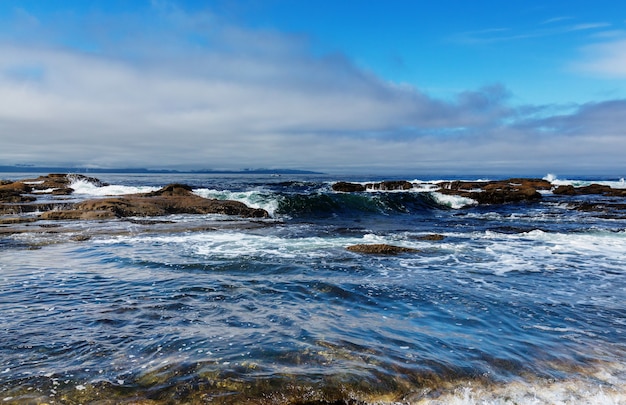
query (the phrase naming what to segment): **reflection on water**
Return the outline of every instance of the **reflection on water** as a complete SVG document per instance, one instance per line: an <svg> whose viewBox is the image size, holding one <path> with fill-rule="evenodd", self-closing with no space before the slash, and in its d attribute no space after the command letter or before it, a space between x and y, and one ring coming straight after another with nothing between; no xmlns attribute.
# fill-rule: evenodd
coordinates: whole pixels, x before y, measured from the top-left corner
<svg viewBox="0 0 626 405"><path fill-rule="evenodd" d="M457 251L445 244L432 246L423 256L359 257L341 248L352 236L306 249L291 249L291 260L267 253L279 237L272 231L240 235L241 244L257 246L246 254L220 259L221 250L210 246L226 242L237 244L232 230L220 233L117 237L45 246L37 250L4 250L2 258L2 365L2 395L9 402L46 398L74 402L130 396L154 400L238 403L244 398L281 403L304 399L332 401L352 398L367 401L433 400L444 394L468 399L494 395L494 390L518 390L522 396L541 387L549 391L552 382L567 381L599 395L622 395L624 370L619 365L624 356L621 337L625 327L616 298L624 297L609 254L605 259L605 271L574 263L559 271L541 268L505 273L466 269L462 263L493 261L480 236ZM511 241L525 249L528 236ZM561 242L561 250L567 258L567 247ZM295 247L304 244L296 238Z"/></svg>
<svg viewBox="0 0 626 405"><path fill-rule="evenodd" d="M104 221L23 223L13 228L21 232L0 237L0 400L4 403L90 403L359 404L363 403L460 404L626 403L626 278L626 221L574 210L547 197L541 204L480 207L458 210L442 206L426 194L369 194L350 196L329 193L328 185L312 182L236 183L237 188L223 191L230 178L197 186L208 196L218 192L274 208L275 218L258 222L220 216L179 216ZM384 243L411 248L416 252L392 256L367 256L345 250L348 245ZM423 237L437 232L438 238Z"/></svg>

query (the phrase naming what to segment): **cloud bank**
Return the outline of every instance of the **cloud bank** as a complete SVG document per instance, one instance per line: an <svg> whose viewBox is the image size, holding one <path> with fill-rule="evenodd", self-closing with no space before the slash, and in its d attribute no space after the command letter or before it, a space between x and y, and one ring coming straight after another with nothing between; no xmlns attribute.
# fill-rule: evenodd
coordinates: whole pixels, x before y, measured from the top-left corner
<svg viewBox="0 0 626 405"><path fill-rule="evenodd" d="M626 150L626 126L620 125L626 115L626 100L576 106L567 114L546 116L553 108L538 106L512 107L508 90L500 83L464 92L449 100L436 99L412 86L390 82L360 68L342 54L314 54L306 37L229 25L210 12L191 15L166 5L151 10L149 26L136 15L112 20L94 15L92 20L63 22L67 28L55 30L52 40L45 33L55 21L44 24L26 13L20 15L32 28L20 36L0 35L0 164L67 164L98 167L207 168L239 169L245 167L298 168L335 172L499 173L604 172L620 175L626 168L621 151Z"/></svg>

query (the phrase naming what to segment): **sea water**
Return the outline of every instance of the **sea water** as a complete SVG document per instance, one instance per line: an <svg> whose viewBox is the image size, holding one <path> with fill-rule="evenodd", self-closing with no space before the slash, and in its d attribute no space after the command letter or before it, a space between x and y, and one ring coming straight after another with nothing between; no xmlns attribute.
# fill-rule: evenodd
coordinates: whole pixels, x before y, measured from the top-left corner
<svg viewBox="0 0 626 405"><path fill-rule="evenodd" d="M303 175L115 175L98 176L111 185L99 187L76 180L72 200L153 191L171 182L190 184L201 197L238 200L270 212L269 219L253 220L216 215L175 215L157 218L49 222L35 232L6 233L0 239L0 400L4 403L130 403L379 404L626 404L626 216L575 210L576 202L591 198L556 196L547 191L539 202L485 206L434 192L430 180L412 180L415 189L399 192L336 193L330 187L335 180L367 181L377 179ZM356 254L345 249L348 245L382 243L411 248L417 251L393 256ZM552 176L553 183L587 185L595 179L558 180ZM599 179L614 187L625 186L621 179Z"/></svg>

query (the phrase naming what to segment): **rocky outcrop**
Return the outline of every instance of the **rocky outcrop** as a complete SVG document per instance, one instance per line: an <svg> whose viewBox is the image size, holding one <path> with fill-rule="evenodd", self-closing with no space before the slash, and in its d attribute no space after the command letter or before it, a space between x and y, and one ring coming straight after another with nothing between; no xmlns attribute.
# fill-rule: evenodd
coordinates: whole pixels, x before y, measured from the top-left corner
<svg viewBox="0 0 626 405"><path fill-rule="evenodd" d="M243 203L235 201L211 200L194 195L190 186L178 184L171 184L155 192L118 197L89 200L75 204L70 210L51 211L43 214L42 219L95 219L118 218L140 216L146 217L176 214L218 214L231 215L252 218L265 218L269 216L266 210L251 208Z"/></svg>
<svg viewBox="0 0 626 405"><path fill-rule="evenodd" d="M390 245L386 244L358 244L349 246L346 249L352 252L367 254L372 254L393 255L403 253L415 253L420 252L416 249L410 248Z"/></svg>
<svg viewBox="0 0 626 405"><path fill-rule="evenodd" d="M572 196L581 195L600 195L607 196L626 197L626 189L614 189L609 186L605 185L596 184L592 184L588 186L578 187L574 187L571 185L564 185L560 186L553 190L553 193L559 195L568 195Z"/></svg>
<svg viewBox="0 0 626 405"><path fill-rule="evenodd" d="M362 192L366 191L366 187L364 185L356 183L342 182L337 182L332 185L332 189L335 191L342 192L348 192L346 193L355 192Z"/></svg>
<svg viewBox="0 0 626 405"><path fill-rule="evenodd" d="M364 185L359 183L342 182L338 182L332 185L332 190L340 192L362 192L370 190L373 191L385 191L408 190L413 189L413 184L407 181L382 181L384 182L368 183Z"/></svg>
<svg viewBox="0 0 626 405"><path fill-rule="evenodd" d="M31 192L32 192L32 188L28 185L21 182L3 182L3 184L0 184L0 203L17 203L30 202L35 201L35 197L24 195Z"/></svg>
<svg viewBox="0 0 626 405"><path fill-rule="evenodd" d="M423 235L414 237L413 239L417 240L428 241L441 241L445 239L445 236L440 234L430 234L426 235Z"/></svg>
<svg viewBox="0 0 626 405"><path fill-rule="evenodd" d="M537 190L549 190L553 187L551 183L542 179L535 179L513 178L508 180L484 182L453 181L449 182L441 182L437 184L439 188L434 190L444 194L460 196L473 199L480 204L499 204L513 202L531 201L540 199L541 195ZM343 192L360 192L368 190L382 191L403 190L409 190L413 188L413 184L406 181L385 181L378 183L369 183L364 186L358 183L352 183L340 182L333 185L333 190Z"/></svg>
<svg viewBox="0 0 626 405"><path fill-rule="evenodd" d="M369 183L365 185L366 190L384 191L407 190L413 189L413 184L407 181L384 181L377 183Z"/></svg>
<svg viewBox="0 0 626 405"><path fill-rule="evenodd" d="M44 203L36 203L36 196L46 193L54 195L67 195L74 191L68 186L77 181L86 181L98 186L107 185L97 179L81 175L50 174L46 176L15 182L3 181L0 185L0 214L17 215L27 212L42 212L38 219L49 220L92 220L131 217L148 217L175 214L220 214L253 218L265 218L270 216L266 210L251 208L241 202L207 199L193 194L191 187L183 184L171 184L157 191L150 193L90 200L74 203L59 201ZM31 194L38 190L39 194Z"/></svg>
<svg viewBox="0 0 626 405"><path fill-rule="evenodd" d="M510 180L486 182L482 183L478 182L455 182L441 183L439 192L444 194L455 195L473 199L480 204L499 204L515 202L530 201L541 199L541 195L537 190L536 186L543 187L540 189L550 189L550 183L544 185L536 180L526 181L522 179L510 179Z"/></svg>

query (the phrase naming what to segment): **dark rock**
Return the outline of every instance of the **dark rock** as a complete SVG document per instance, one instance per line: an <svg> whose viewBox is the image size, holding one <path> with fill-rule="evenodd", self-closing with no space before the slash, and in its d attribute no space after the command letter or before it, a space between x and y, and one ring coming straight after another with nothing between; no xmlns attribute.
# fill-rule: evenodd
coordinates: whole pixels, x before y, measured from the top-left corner
<svg viewBox="0 0 626 405"><path fill-rule="evenodd" d="M45 220L97 220L112 219L116 218L116 214L110 211L100 210L89 211L81 210L54 210L45 212L40 215L40 219Z"/></svg>
<svg viewBox="0 0 626 405"><path fill-rule="evenodd" d="M192 191L193 191L192 187L187 185L175 183L174 184L170 184L166 186L159 190L149 193L143 195L147 197L162 196L186 196L193 195Z"/></svg>
<svg viewBox="0 0 626 405"><path fill-rule="evenodd" d="M67 187L63 188L54 189L51 193L53 195L69 195L73 193L74 191L74 189Z"/></svg>
<svg viewBox="0 0 626 405"><path fill-rule="evenodd" d="M564 185L560 186L553 190L553 193L559 195L567 195L571 196L582 195L601 195L605 196L626 197L626 189L614 189L609 186L605 185L595 184L590 185L581 187L575 187L571 185Z"/></svg>
<svg viewBox="0 0 626 405"><path fill-rule="evenodd" d="M402 253L415 253L419 251L416 249L396 246L384 244L360 244L348 246L346 249L352 252L368 254L377 254L392 255Z"/></svg>
<svg viewBox="0 0 626 405"><path fill-rule="evenodd" d="M415 240L434 241L440 241L444 239L445 237L444 235L438 234L430 234L426 235L418 236L414 238Z"/></svg>
<svg viewBox="0 0 626 405"><path fill-rule="evenodd" d="M367 189L385 191L408 190L413 189L413 184L407 181L385 181L378 183L370 183L366 184L365 188Z"/></svg>
<svg viewBox="0 0 626 405"><path fill-rule="evenodd" d="M361 184L356 183L342 182L338 182L332 185L332 189L335 191L344 192L361 192L366 191L366 187Z"/></svg>
<svg viewBox="0 0 626 405"><path fill-rule="evenodd" d="M473 199L480 204L500 204L513 202L532 201L541 199L541 194L536 190L550 190L552 187L551 183L542 179L535 179L513 178L507 180L499 181L481 182L477 181L473 182L459 181L442 182L437 185L441 188L437 191L444 194L460 196ZM357 183L338 182L333 185L333 190L344 192L360 192L368 190L392 191L397 190L409 190L413 188L413 184L407 181L386 181L378 183L369 183L364 186Z"/></svg>
<svg viewBox="0 0 626 405"><path fill-rule="evenodd" d="M576 189L571 185L561 185L559 186L553 190L553 194L560 195L576 195L577 193Z"/></svg>
<svg viewBox="0 0 626 405"><path fill-rule="evenodd" d="M108 184L99 180L100 179L79 174L62 174L54 173L23 181L28 184L34 189L40 191L52 189L54 190L59 189L68 189L70 184L76 181L84 181L92 184L98 187L106 186Z"/></svg>
<svg viewBox="0 0 626 405"><path fill-rule="evenodd" d="M29 196L25 196L24 194L32 192L32 188L28 185L21 182L11 182L0 185L0 203L18 203L35 201L35 197Z"/></svg>
<svg viewBox="0 0 626 405"><path fill-rule="evenodd" d="M548 189L549 182L539 179L507 179L509 180L485 182L465 182L457 181L440 183L441 189L438 191L444 194L455 195L473 199L480 204L498 204L538 200L542 198L536 187L538 187L543 190Z"/></svg>

